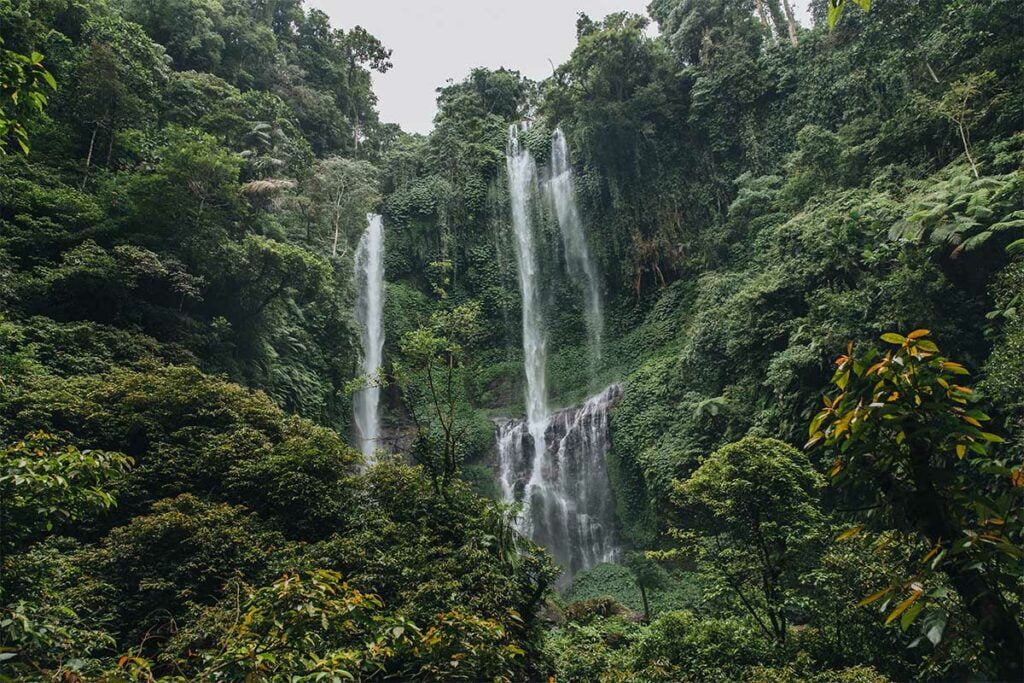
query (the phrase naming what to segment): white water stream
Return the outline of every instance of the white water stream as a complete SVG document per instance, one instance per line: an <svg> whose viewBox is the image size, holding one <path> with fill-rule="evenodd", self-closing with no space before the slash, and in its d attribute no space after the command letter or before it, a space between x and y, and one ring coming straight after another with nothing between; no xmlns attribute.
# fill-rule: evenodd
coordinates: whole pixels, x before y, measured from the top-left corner
<svg viewBox="0 0 1024 683"><path fill-rule="evenodd" d="M360 336L362 349L361 374L369 380L367 386L359 390L354 396L353 407L360 448L368 462L372 462L380 433L380 389L378 383L378 374L381 367L384 340L383 319L384 277L384 233L381 215L367 214L367 229L360 239L355 254L355 266L354 273L358 295L355 314L360 327Z"/></svg>
<svg viewBox="0 0 1024 683"><path fill-rule="evenodd" d="M550 166L551 178L545 186L553 205L564 245L569 275L578 283L584 292L586 317L591 357L594 362L600 359L603 330L603 308L597 269L591 257L576 200L575 185L566 138L560 128L556 128L552 137Z"/></svg>

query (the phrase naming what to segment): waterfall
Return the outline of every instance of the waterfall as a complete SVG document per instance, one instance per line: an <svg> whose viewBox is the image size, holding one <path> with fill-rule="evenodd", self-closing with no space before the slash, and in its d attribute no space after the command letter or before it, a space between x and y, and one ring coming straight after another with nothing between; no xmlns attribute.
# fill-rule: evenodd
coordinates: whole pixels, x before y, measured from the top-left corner
<svg viewBox="0 0 1024 683"><path fill-rule="evenodd" d="M380 416L379 412L380 394L377 377L382 364L382 354L384 339L383 321L384 273L383 255L384 249L384 238L382 218L376 214L367 214L367 229L360 238L355 255L354 273L358 295L356 309L356 319L359 324L362 350L361 374L368 379L368 385L357 392L354 398L354 417L358 433L360 449L368 461L372 460L380 430Z"/></svg>
<svg viewBox="0 0 1024 683"><path fill-rule="evenodd" d="M548 421L543 438L539 441L532 436L526 420L516 419L499 422L497 440L501 490L506 501L522 500L529 513L524 517L521 531L536 542L546 547L565 571L561 581L563 585L578 571L617 559L618 551L614 530L615 520L605 460L609 447L609 411L622 392L620 385L614 385L588 399L583 405L554 413ZM538 479L533 473L538 471L542 473Z"/></svg>
<svg viewBox="0 0 1024 683"><path fill-rule="evenodd" d="M550 167L551 177L546 187L552 202L564 245L569 275L584 289L586 317L592 360L600 359L603 330L603 311L598 273L592 260L584 232L575 194L575 186L566 139L560 128L556 128L552 137Z"/></svg>
<svg viewBox="0 0 1024 683"><path fill-rule="evenodd" d="M519 285L522 299L522 326L526 397L526 417L498 423L497 440L500 482L504 501L522 501L523 511L519 521L519 531L547 548L564 570L562 582L568 581L576 572L616 558L617 550L614 535L614 514L605 462L608 446L608 413L622 389L616 385L587 400L582 406L549 414L546 389L546 345L532 217L538 181L537 164L520 140L527 127L510 126L506 158ZM553 152L552 169L560 169L548 185L556 209L571 267L587 281L589 321L597 323L589 327L599 346L601 310L596 274L590 260L577 210L562 137L562 152Z"/></svg>
<svg viewBox="0 0 1024 683"><path fill-rule="evenodd" d="M543 324L539 289L540 281L535 254L531 213L532 201L537 181L537 166L529 151L521 144L519 127L512 125L509 130L506 158L519 285L522 299L522 327L524 362L527 385L526 397L527 429L535 443L543 443L548 417L546 386L546 340ZM531 475L529 486L539 485L542 478L538 459ZM530 501L525 502L524 518L528 518ZM522 133L527 128L523 124Z"/></svg>

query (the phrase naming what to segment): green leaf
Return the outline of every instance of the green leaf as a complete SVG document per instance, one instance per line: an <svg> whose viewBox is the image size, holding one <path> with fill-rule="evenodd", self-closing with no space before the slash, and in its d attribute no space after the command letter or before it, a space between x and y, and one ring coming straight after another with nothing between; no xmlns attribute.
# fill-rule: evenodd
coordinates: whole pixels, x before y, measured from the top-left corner
<svg viewBox="0 0 1024 683"><path fill-rule="evenodd" d="M885 334L881 335L881 339L889 343L901 345L906 341L905 337L899 334L890 332Z"/></svg>
<svg viewBox="0 0 1024 683"><path fill-rule="evenodd" d="M832 29L836 26L842 14L845 4L844 0L831 0L829 6L827 18L827 23L829 28Z"/></svg>
<svg viewBox="0 0 1024 683"><path fill-rule="evenodd" d="M923 608L923 604L917 601L904 612L900 620L901 630L906 631L918 616Z"/></svg>

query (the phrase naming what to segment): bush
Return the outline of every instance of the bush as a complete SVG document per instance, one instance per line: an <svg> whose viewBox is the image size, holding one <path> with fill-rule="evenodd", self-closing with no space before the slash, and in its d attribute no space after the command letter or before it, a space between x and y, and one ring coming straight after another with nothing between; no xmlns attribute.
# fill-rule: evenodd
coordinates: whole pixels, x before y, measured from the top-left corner
<svg viewBox="0 0 1024 683"><path fill-rule="evenodd" d="M559 681L586 683L602 681L627 680L631 675L631 649L642 629L639 625L621 616L596 620L587 625L570 624L553 630L546 638L544 651L547 659L551 662L554 678Z"/></svg>
<svg viewBox="0 0 1024 683"><path fill-rule="evenodd" d="M687 611L665 613L652 622L648 630L640 637L634 652L633 670L660 680L667 679L700 682L720 681L724 683L739 680L746 668L770 661L773 657L770 644L760 631L747 622L733 618L710 618L702 619Z"/></svg>
<svg viewBox="0 0 1024 683"><path fill-rule="evenodd" d="M610 617L629 614L629 610L610 595L572 602L564 611L564 616L567 621L583 625L588 624L596 619L605 619Z"/></svg>

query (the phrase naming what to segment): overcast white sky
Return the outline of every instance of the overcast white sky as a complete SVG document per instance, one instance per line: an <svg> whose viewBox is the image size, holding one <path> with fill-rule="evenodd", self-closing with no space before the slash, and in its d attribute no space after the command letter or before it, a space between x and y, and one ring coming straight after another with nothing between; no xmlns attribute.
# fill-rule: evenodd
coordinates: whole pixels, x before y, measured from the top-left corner
<svg viewBox="0 0 1024 683"><path fill-rule="evenodd" d="M650 0L357 0L307 0L307 5L326 11L334 26L347 29L360 24L393 51L394 68L385 75L373 74L382 121L399 123L405 131L429 133L435 110L435 90L448 79L461 80L474 66L505 67L518 70L528 77L538 80L551 74L551 63L557 65L567 59L575 45L575 18L581 10L597 20L612 12L625 10L642 13ZM807 0L797 0L802 9Z"/></svg>
<svg viewBox="0 0 1024 683"><path fill-rule="evenodd" d="M596 18L621 10L643 12L649 0L357 0L307 0L307 6L319 8L331 17L333 26L347 29L360 24L393 50L394 68L385 75L373 74L382 121L399 123L405 131L429 133L435 111L436 88L443 85L447 79L461 80L473 68L479 66L516 68L528 77L539 79L551 74L549 59L556 65L566 60L575 45L575 20L577 12L583 11Z"/></svg>

